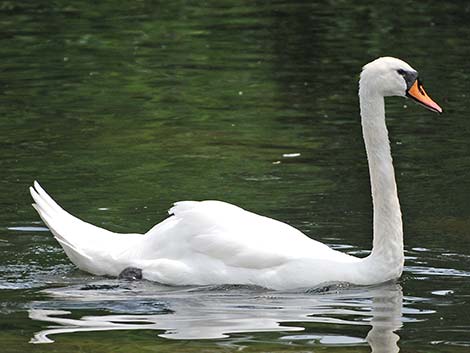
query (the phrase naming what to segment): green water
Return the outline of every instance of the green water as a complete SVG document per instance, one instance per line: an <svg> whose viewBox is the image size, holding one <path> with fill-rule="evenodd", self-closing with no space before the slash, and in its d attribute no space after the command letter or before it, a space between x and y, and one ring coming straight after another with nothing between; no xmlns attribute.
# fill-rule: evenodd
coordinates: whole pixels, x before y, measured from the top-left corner
<svg viewBox="0 0 470 353"><path fill-rule="evenodd" d="M0 339L2 352L155 352L214 352L249 351L396 352L399 346L401 352L469 352L470 320L467 313L470 294L470 121L466 115L469 88L470 5L457 2L375 2L331 1L322 3L270 1L72 2L60 1L0 1L0 171ZM253 288L224 287L170 288L146 282L132 283L91 276L75 269L32 208L27 188L36 179L69 211L87 221L117 232L144 232L163 218L174 200L221 199L292 224L311 237L352 254L365 255L371 244L371 205L368 176L358 112L357 81L361 66L382 54L401 57L418 69L428 92L446 111L441 117L399 98L388 99L387 113L405 229L406 269L399 282L371 288L350 287L283 293Z"/></svg>

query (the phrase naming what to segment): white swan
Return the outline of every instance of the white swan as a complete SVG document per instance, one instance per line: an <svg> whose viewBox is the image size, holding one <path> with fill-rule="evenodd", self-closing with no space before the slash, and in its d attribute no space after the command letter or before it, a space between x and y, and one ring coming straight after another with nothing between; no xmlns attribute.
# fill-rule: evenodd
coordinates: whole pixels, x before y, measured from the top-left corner
<svg viewBox="0 0 470 353"><path fill-rule="evenodd" d="M435 112L442 112L441 108L427 96L417 77L417 72L405 62L395 58L382 57L364 66L359 83L360 108L365 145L368 159L373 201L373 248L371 254L364 258L359 258L336 251L321 243L309 238L298 230L284 223L246 211L236 206L218 201L187 201L175 203L169 212L171 216L143 234L117 234L82 221L66 212L50 198L37 182L29 189L34 200L33 205L73 263L82 270L98 275L118 276L125 268L137 268L143 278L171 285L201 284L251 284L277 289L283 289L314 286L325 282L338 281L364 285L378 283L397 278L401 275L404 263L402 221L385 119L384 96L408 96Z"/></svg>

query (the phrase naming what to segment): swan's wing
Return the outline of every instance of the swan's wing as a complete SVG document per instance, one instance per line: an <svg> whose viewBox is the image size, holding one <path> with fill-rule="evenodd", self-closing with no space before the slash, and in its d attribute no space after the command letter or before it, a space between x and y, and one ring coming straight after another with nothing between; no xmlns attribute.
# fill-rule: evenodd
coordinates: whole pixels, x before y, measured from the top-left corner
<svg viewBox="0 0 470 353"><path fill-rule="evenodd" d="M258 269L279 266L291 260L316 254L320 258L336 252L325 245L309 238L296 229L284 223L246 211L236 206L220 201L186 201L177 203L170 210L171 217L156 226L146 234L151 237L152 250L162 257L191 262L191 259L205 257L211 260L217 260L221 265L251 269Z"/></svg>

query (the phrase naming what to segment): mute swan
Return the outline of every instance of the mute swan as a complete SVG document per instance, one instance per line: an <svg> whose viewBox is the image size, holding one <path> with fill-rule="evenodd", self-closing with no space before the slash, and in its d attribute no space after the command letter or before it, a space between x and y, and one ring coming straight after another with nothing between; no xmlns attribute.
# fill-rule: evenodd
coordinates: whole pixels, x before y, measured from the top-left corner
<svg viewBox="0 0 470 353"><path fill-rule="evenodd" d="M441 113L442 109L427 95L417 77L418 73L410 65L396 58L381 57L364 66L359 80L359 97L362 128L368 160L373 202L373 249L368 257L359 258L334 250L319 242L309 238L298 230L284 223L246 211L236 206L220 201L189 201L177 202L169 211L170 216L144 234L117 234L82 221L63 210L35 181L30 191L35 202L33 206L60 244L71 261L80 269L96 275L118 276L128 268L146 279L171 285L238 284L257 285L274 289L284 289L315 286L325 282L339 281L362 285L374 284L398 278L401 274L404 263L402 221L385 119L384 96L408 96L430 110Z"/></svg>

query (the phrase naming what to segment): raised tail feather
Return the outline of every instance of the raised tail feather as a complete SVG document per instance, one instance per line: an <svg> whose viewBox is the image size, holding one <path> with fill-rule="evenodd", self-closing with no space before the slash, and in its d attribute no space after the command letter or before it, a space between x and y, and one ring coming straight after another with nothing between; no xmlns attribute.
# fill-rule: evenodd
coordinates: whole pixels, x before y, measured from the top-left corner
<svg viewBox="0 0 470 353"><path fill-rule="evenodd" d="M30 186L30 193L35 202L32 205L37 211L41 218L51 231L56 239L62 246L69 257L74 258L77 256L83 257L91 260L90 257L68 239L67 238L67 228L74 226L78 222L83 222L68 213L59 206L45 191L36 180L34 183L34 188Z"/></svg>
<svg viewBox="0 0 470 353"><path fill-rule="evenodd" d="M60 244L69 258L76 266L85 271L99 275L107 274L117 276L130 260L125 256L126 251L137 238L138 234L120 234L111 232L83 221L72 215L67 212L56 203L35 180L34 187L30 187L30 193L35 202L32 205Z"/></svg>

